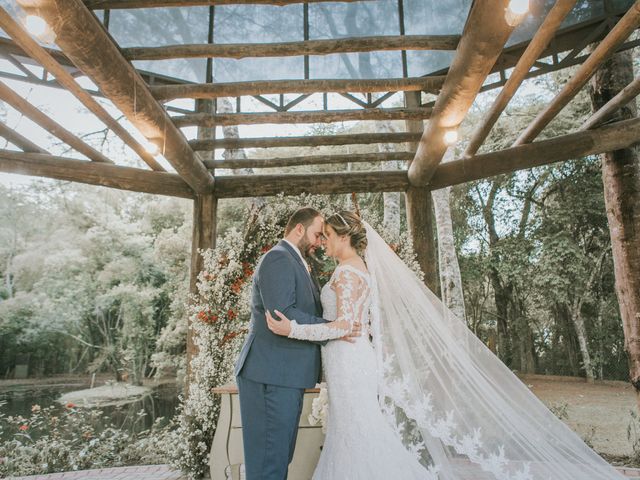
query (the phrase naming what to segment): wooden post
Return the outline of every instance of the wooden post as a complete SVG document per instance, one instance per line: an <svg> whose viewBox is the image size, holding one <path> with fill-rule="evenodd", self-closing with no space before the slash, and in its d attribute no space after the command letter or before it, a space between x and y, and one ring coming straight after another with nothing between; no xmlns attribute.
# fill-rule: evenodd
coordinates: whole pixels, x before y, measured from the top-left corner
<svg viewBox="0 0 640 480"><path fill-rule="evenodd" d="M625 348L628 354L630 380L635 389L640 405L640 267L640 187L640 157L636 146L601 154L605 203L611 238L613 257L616 291L619 302L625 340ZM633 80L633 66L631 52L618 53L603 64L592 79L590 85L590 93L594 111L598 110ZM619 111L622 118L631 118L637 115L635 102L630 102Z"/></svg>
<svg viewBox="0 0 640 480"><path fill-rule="evenodd" d="M190 294L194 295L198 294L197 285L198 276L203 269L204 263L200 250L214 249L216 244L217 220L217 205L218 199L212 194L205 194L195 196L193 210L192 243L190 274ZM191 377L191 362L197 350L194 340L191 320L189 316L188 323L186 348L187 358L187 372L185 393L188 394ZM197 100L195 105L197 112L214 113L215 105L213 100ZM211 128L198 127L197 134L197 139L215 139L215 127ZM213 159L213 152L206 152L204 157Z"/></svg>
<svg viewBox="0 0 640 480"><path fill-rule="evenodd" d="M434 233L434 227L433 204L430 190L424 187L410 187L406 192L405 198L407 222L417 259L424 274L424 282L433 292L438 293L438 272L436 258L436 249ZM421 106L421 92L405 92L405 104L407 108ZM423 121L405 121L407 130L411 133L421 133L423 129ZM418 143L411 143L409 150L416 151Z"/></svg>
<svg viewBox="0 0 640 480"><path fill-rule="evenodd" d="M434 293L438 294L438 273L436 260L434 235L433 228L433 205L430 190L424 187L410 187L406 193L406 207L407 221L413 243L413 248L416 253L418 261L425 276L423 281Z"/></svg>
<svg viewBox="0 0 640 480"><path fill-rule="evenodd" d="M214 248L216 243L217 211L217 198L212 194L197 195L194 200L192 236L192 244L190 274L190 294L197 294L197 282L198 276L204 267L203 258L199 251ZM187 365L186 392L188 395L188 388L191 377L191 361L197 350L194 341L191 320L189 317L188 322L186 351L187 355Z"/></svg>

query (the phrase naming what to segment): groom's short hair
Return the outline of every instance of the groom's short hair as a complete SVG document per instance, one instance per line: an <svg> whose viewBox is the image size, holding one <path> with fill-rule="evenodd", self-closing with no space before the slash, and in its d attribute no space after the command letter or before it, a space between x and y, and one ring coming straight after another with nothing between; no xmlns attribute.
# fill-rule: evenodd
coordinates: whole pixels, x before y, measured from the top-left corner
<svg viewBox="0 0 640 480"><path fill-rule="evenodd" d="M289 219L285 229L285 236L289 234L293 230L297 224L302 224L306 228L310 226L313 222L315 218L321 215L319 211L311 207L303 207L298 209L293 213Z"/></svg>

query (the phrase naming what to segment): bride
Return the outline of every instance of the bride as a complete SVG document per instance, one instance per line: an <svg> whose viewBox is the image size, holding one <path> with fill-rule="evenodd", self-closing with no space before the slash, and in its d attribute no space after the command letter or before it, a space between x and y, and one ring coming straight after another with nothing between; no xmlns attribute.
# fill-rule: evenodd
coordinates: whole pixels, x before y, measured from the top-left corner
<svg viewBox="0 0 640 480"><path fill-rule="evenodd" d="M361 323L364 334L355 338L354 344L328 341L322 348L322 359L329 399L329 411L325 443L313 477L317 480L422 479L456 480L619 479L623 477L594 452L573 432L552 414L488 348L469 331L395 254L378 234L354 213L343 211L326 218L324 230L326 254L338 260L338 265L322 291L321 298L327 324L301 325L276 310L277 321L267 312L267 324L274 333L300 340L329 340L343 337L355 323Z"/></svg>

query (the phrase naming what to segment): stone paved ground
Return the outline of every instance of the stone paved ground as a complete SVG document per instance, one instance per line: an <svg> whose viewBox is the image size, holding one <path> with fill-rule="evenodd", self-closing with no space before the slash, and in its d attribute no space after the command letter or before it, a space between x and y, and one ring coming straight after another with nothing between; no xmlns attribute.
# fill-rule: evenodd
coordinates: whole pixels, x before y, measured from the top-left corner
<svg viewBox="0 0 640 480"><path fill-rule="evenodd" d="M186 476L184 476L179 472L172 470L166 465L153 465L149 466L140 466L78 471L23 477L12 477L12 480L186 480ZM640 478L640 469L622 468L617 468L621 473L627 477L634 478Z"/></svg>
<svg viewBox="0 0 640 480"><path fill-rule="evenodd" d="M52 474L21 477L9 477L13 480L186 480L187 477L180 472L173 470L167 465L149 465L147 466L136 466L90 470L56 473Z"/></svg>

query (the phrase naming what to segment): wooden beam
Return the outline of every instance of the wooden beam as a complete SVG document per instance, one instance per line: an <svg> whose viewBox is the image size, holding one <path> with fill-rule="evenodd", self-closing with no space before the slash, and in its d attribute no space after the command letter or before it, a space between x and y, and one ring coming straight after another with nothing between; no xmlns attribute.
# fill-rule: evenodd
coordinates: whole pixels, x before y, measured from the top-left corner
<svg viewBox="0 0 640 480"><path fill-rule="evenodd" d="M349 172L298 174L260 175L216 176L216 197L221 198L233 198L263 196L270 196L282 193L286 195L298 195L303 193L320 194L330 194L360 192L404 191L409 185L406 171L365 171L361 172Z"/></svg>
<svg viewBox="0 0 640 480"><path fill-rule="evenodd" d="M412 109L394 108L372 108L370 109L360 109L320 111L268 112L221 114L212 114L198 113L172 117L175 125L181 128L189 126L212 127L219 125L267 124L300 124L327 123L349 121L392 120L424 119L429 118L432 108L416 108Z"/></svg>
<svg viewBox="0 0 640 480"><path fill-rule="evenodd" d="M133 47L121 49L126 59L133 61L174 59L179 58L231 58L235 59L263 57L277 57L311 55L326 55L340 53L409 50L455 50L460 37L455 35L408 35L404 36L377 36L291 42L275 43L223 44L196 44L172 45L157 47Z"/></svg>
<svg viewBox="0 0 640 480"><path fill-rule="evenodd" d="M591 130L574 133L551 139L518 146L487 154L477 155L471 159L461 159L441 164L429 185L429 189L438 189L501 174L587 156L628 147L640 142L640 117L604 126ZM410 186L406 171L365 171L363 172L346 172L303 174L258 175L245 175L216 177L216 197L221 198L267 196L279 194L296 195L301 193L328 194L359 192L406 191Z"/></svg>
<svg viewBox="0 0 640 480"><path fill-rule="evenodd" d="M110 159L86 143L28 102L8 87L4 82L0 81L0 99L10 105L19 112L27 117L41 127L93 161L107 163L113 163Z"/></svg>
<svg viewBox="0 0 640 480"><path fill-rule="evenodd" d="M476 153L487 137L500 116L529 72L531 68L554 37L563 20L572 9L577 0L558 0L548 14L519 60L506 83L487 114L472 135L471 139L464 153L463 157L471 157Z"/></svg>
<svg viewBox="0 0 640 480"><path fill-rule="evenodd" d="M18 0L19 4L29 13L37 14L45 20L55 34L57 44L74 64L88 76L125 116L148 140L153 141L162 147L162 153L184 180L198 193L210 192L213 188L213 179L198 157L189 146L183 134L173 124L169 116L158 102L154 99L140 75L122 56L119 50L96 17L84 5L81 0Z"/></svg>
<svg viewBox="0 0 640 480"><path fill-rule="evenodd" d="M395 78L383 79L351 79L339 80L331 79L258 81L194 84L186 84L151 86L149 88L154 97L161 101L167 101L179 98L194 98L198 99L239 96L294 93L301 94L323 92L351 93L358 92L368 93L375 92L410 91L424 91L430 93L437 93L442 86L445 76L431 76L429 77Z"/></svg>
<svg viewBox="0 0 640 480"><path fill-rule="evenodd" d="M431 118L423 134L414 159L409 170L409 177L413 186L425 186L433 175L447 148L443 137L447 130L458 128L503 49L514 27L506 23L504 12L508 4L508 0L484 0L473 2L459 45L440 94L437 98Z"/></svg>
<svg viewBox="0 0 640 480"><path fill-rule="evenodd" d="M30 57L39 62L41 66L55 77L57 82L64 87L71 93L90 111L109 128L145 162L152 170L161 171L166 171L145 148L132 137L130 133L115 120L91 95L80 86L64 67L63 67L22 28L4 9L0 7L0 26Z"/></svg>
<svg viewBox="0 0 640 480"><path fill-rule="evenodd" d="M640 94L640 77L637 77L622 89L605 104L600 108L581 126L580 131L592 129L610 118L619 110Z"/></svg>
<svg viewBox="0 0 640 480"><path fill-rule="evenodd" d="M204 161L207 168L214 169L269 168L275 168L301 166L339 164L368 162L403 161L411 160L414 154L411 152L382 152L380 153L352 154L342 155L326 155L273 158L235 159L212 160Z"/></svg>
<svg viewBox="0 0 640 480"><path fill-rule="evenodd" d="M441 164L429 185L431 189L437 189L477 180L515 171L617 150L630 147L640 141L640 118L636 118L605 125L591 130L582 131L546 140L521 145L490 153L477 155L470 159L461 159Z"/></svg>
<svg viewBox="0 0 640 480"><path fill-rule="evenodd" d="M419 140L421 134L409 133L389 133L385 134L373 133L367 133L365 134L325 135L319 136L275 137L251 138L240 138L236 139L232 138L212 140L193 140L188 143L196 150L230 149L251 148L290 147L297 147L304 146L308 147L328 145L366 144L383 143L399 143L414 142Z"/></svg>
<svg viewBox="0 0 640 480"><path fill-rule="evenodd" d="M105 9L126 9L149 8L183 7L192 6L242 5L247 5L251 4L260 5L268 5L283 6L304 3L341 2L345 3L364 0L84 0L85 5L89 8L94 10Z"/></svg>
<svg viewBox="0 0 640 480"><path fill-rule="evenodd" d="M540 133L577 94L605 60L612 55L615 51L640 24L640 0L637 0L603 40L598 45L556 96L536 117L515 142L514 146L532 142Z"/></svg>
<svg viewBox="0 0 640 480"><path fill-rule="evenodd" d="M176 174L165 172L156 172L104 163L100 163L35 153L29 153L0 150L0 171L10 173L43 177L109 187L131 191L186 198L193 198L194 194L188 185Z"/></svg>
<svg viewBox="0 0 640 480"><path fill-rule="evenodd" d="M7 141L20 148L25 152L30 153L37 153L48 154L49 152L39 146L9 127L4 123L4 122L0 122L0 136L6 139Z"/></svg>

